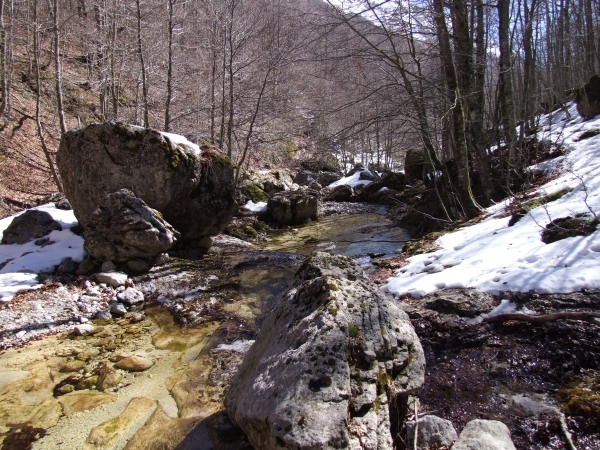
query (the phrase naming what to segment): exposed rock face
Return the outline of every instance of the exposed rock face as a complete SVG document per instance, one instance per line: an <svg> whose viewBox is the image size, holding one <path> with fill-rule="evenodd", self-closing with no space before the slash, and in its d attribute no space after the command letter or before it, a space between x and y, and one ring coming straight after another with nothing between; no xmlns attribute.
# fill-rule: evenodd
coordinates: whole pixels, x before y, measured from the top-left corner
<svg viewBox="0 0 600 450"><path fill-rule="evenodd" d="M54 220L50 214L44 211L34 210L27 210L26 212L14 218L4 232L1 243L6 245L17 244L23 244L28 242L45 236L55 230L62 230L61 224Z"/></svg>
<svg viewBox="0 0 600 450"><path fill-rule="evenodd" d="M580 115L587 120L592 118L600 114L600 75L596 74L590 78L588 82L582 87L575 90L575 101L577 106L577 110Z"/></svg>
<svg viewBox="0 0 600 450"><path fill-rule="evenodd" d="M406 176L406 182L412 182L423 179L423 175L425 162L424 160L423 151L419 149L419 150L412 149L407 151L405 159L404 171Z"/></svg>
<svg viewBox="0 0 600 450"><path fill-rule="evenodd" d="M325 201L346 202L351 200L354 194L352 187L348 185L340 185L333 188L325 195L324 200Z"/></svg>
<svg viewBox="0 0 600 450"><path fill-rule="evenodd" d="M285 225L292 225L305 223L307 219L316 220L318 217L318 196L317 192L309 190L299 190L297 191L289 191L277 193L270 198L267 205L267 215L270 220L275 223Z"/></svg>
<svg viewBox="0 0 600 450"><path fill-rule="evenodd" d="M284 295L283 299L266 319L253 346L248 353L226 397L226 405L230 418L244 430L254 448L264 450L287 448L320 449L392 449L392 436L390 430L390 405L402 404L403 398L423 383L425 362L421 345L407 316L395 303L368 280L357 263L346 257L318 253L306 261L298 272L295 287Z"/></svg>
<svg viewBox="0 0 600 450"><path fill-rule="evenodd" d="M93 212L87 222L84 232L85 243L84 247L88 254L97 260L123 262L139 258L151 258L172 248L180 235L171 225L164 221L159 213L146 205L142 200L134 196L132 192L125 189L116 192L109 194L102 200L101 206Z"/></svg>
<svg viewBox="0 0 600 450"><path fill-rule="evenodd" d="M81 225L86 228L94 210L99 206L104 196L124 188L129 189L150 207L159 211L167 222L180 232L183 242L192 243L217 234L225 228L235 212L233 166L227 157L213 147L205 146L198 150L190 145L175 142L165 135L153 130L112 122L88 126L84 129L70 131L63 136L57 154L57 162L63 182L65 192Z"/></svg>

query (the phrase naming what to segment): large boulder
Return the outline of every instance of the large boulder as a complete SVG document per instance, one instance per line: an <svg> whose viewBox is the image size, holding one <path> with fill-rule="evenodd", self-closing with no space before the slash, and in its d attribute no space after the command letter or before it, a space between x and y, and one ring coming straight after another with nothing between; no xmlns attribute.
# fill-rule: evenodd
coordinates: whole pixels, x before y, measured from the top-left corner
<svg viewBox="0 0 600 450"><path fill-rule="evenodd" d="M268 201L267 206L266 218L272 222L282 225L296 225L305 223L308 219L317 220L318 216L318 192L310 190L298 190L296 191L287 191L274 194Z"/></svg>
<svg viewBox="0 0 600 450"><path fill-rule="evenodd" d="M300 186L304 186L307 185L312 182L317 180L318 176L318 174L314 172L307 170L300 170L296 175L293 180L294 180L294 182Z"/></svg>
<svg viewBox="0 0 600 450"><path fill-rule="evenodd" d="M206 146L198 148L181 137L121 123L109 122L67 132L63 135L57 154L57 163L62 179L65 192L81 225L86 228L95 210L107 194L126 188L130 190L150 207L160 212L166 221L181 233L181 240L187 243L203 242L222 231L231 219L235 211L234 190L234 171L230 160L214 147Z"/></svg>
<svg viewBox="0 0 600 450"><path fill-rule="evenodd" d="M301 162L301 166L305 169L316 173L325 171L327 172L342 173L342 168L340 163L336 156L330 153L323 153L317 155L310 160L306 160Z"/></svg>
<svg viewBox="0 0 600 450"><path fill-rule="evenodd" d="M327 186L337 181L343 177L340 173L328 172L322 172L318 174L317 178L317 182L321 185L323 186Z"/></svg>
<svg viewBox="0 0 600 450"><path fill-rule="evenodd" d="M377 201L381 196L377 194L383 191L403 191L406 185L406 177L404 173L386 172L382 177L363 187L358 200L365 201Z"/></svg>
<svg viewBox="0 0 600 450"><path fill-rule="evenodd" d="M344 184L345 185L339 185L332 188L328 188L328 193L324 196L324 201L329 202L347 202L352 200L354 195L354 191L352 187Z"/></svg>
<svg viewBox="0 0 600 450"><path fill-rule="evenodd" d="M36 210L27 210L26 212L14 218L8 227L4 231L1 243L5 245L18 244L23 244L47 235L55 230L62 230L62 226L56 221L52 217L48 212Z"/></svg>
<svg viewBox="0 0 600 450"><path fill-rule="evenodd" d="M140 199L134 196L132 192L126 189L122 189L117 192L109 194L103 198L101 204L92 214L84 231L84 248L92 258L103 261L125 262L137 259L150 259L172 248L176 243L179 233L161 217L160 213L150 208Z"/></svg>
<svg viewBox="0 0 600 450"><path fill-rule="evenodd" d="M592 76L586 84L578 89L574 90L576 104L578 113L586 120L590 119L600 114L600 75L598 74Z"/></svg>
<svg viewBox="0 0 600 450"><path fill-rule="evenodd" d="M425 362L422 347L408 318L395 302L369 281L357 263L348 257L318 253L306 260L297 273L295 287L286 293L266 319L254 344L247 354L226 396L226 405L229 416L245 432L254 448L264 450L287 448L308 449L392 449L390 414L398 419L396 408L406 403L406 397L423 384Z"/></svg>
<svg viewBox="0 0 600 450"><path fill-rule="evenodd" d="M407 151L405 158L404 170L407 182L412 182L420 180L423 180L424 174L425 162L423 152L422 150L412 149Z"/></svg>

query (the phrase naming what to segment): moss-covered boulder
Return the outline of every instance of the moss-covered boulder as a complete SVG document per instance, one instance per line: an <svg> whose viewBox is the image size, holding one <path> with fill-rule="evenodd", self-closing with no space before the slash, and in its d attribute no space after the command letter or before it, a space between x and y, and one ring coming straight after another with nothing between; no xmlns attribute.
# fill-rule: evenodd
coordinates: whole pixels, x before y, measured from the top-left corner
<svg viewBox="0 0 600 450"><path fill-rule="evenodd" d="M265 218L271 222L282 225L295 225L305 223L308 219L315 220L318 218L318 193L310 190L299 190L295 191L288 191L275 194L269 200Z"/></svg>
<svg viewBox="0 0 600 450"><path fill-rule="evenodd" d="M210 242L209 237L220 233L231 219L235 211L234 190L234 170L231 161L216 148L209 146L197 147L183 137L116 122L109 122L67 132L63 135L57 154L57 163L63 182L65 193L81 225L86 228L93 212L107 194L126 188L152 208L160 212L165 220L181 233L181 241L187 245Z"/></svg>

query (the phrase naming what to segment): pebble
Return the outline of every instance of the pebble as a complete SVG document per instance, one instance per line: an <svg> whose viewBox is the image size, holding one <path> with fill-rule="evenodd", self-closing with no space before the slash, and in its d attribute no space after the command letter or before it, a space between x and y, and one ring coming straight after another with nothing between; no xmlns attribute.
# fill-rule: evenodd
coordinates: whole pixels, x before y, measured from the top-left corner
<svg viewBox="0 0 600 450"><path fill-rule="evenodd" d="M111 306L110 312L112 316L119 317L123 317L127 313L127 309L125 307L122 303L116 303Z"/></svg>
<svg viewBox="0 0 600 450"><path fill-rule="evenodd" d="M102 272L95 274L95 278L98 283L102 283L116 288L125 284L128 278L127 274L120 272Z"/></svg>
<svg viewBox="0 0 600 450"><path fill-rule="evenodd" d="M83 323L75 327L73 331L73 334L77 336L85 336L93 333L96 329L92 324L87 323Z"/></svg>
<svg viewBox="0 0 600 450"><path fill-rule="evenodd" d="M144 302L144 294L140 291L132 287L126 289L122 292L117 295L117 300L122 303L128 306L134 305L140 303Z"/></svg>

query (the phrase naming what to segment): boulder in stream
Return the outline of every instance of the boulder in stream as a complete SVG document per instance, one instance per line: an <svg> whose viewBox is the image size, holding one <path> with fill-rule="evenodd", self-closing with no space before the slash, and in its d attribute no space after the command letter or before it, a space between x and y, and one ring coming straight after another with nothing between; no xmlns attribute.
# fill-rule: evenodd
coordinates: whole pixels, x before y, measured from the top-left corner
<svg viewBox="0 0 600 450"><path fill-rule="evenodd" d="M254 344L247 354L227 394L226 403L229 416L246 434L254 448L268 450L286 448L393 449L390 415L398 423L396 406L401 407L408 395L423 384L425 362L421 345L407 316L392 300L368 280L359 265L348 257L318 253L306 260L297 273L295 287L286 293L265 321Z"/></svg>
<svg viewBox="0 0 600 450"><path fill-rule="evenodd" d="M295 191L287 191L274 194L269 200L267 206L267 216L270 221L282 225L296 225L305 223L308 219L313 220L317 220L318 216L318 193L310 190L299 190Z"/></svg>

